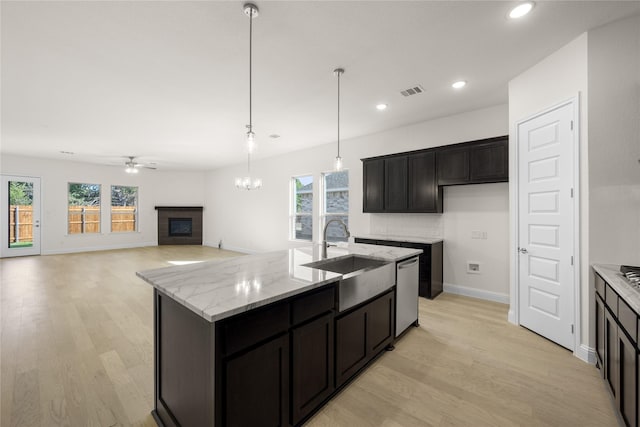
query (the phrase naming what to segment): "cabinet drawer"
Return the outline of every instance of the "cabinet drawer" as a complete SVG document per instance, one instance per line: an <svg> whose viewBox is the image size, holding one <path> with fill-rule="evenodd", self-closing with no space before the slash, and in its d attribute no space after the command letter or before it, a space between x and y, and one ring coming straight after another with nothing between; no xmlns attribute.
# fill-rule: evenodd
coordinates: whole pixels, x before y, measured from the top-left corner
<svg viewBox="0 0 640 427"><path fill-rule="evenodd" d="M603 279L596 273L595 274L595 289L598 294L604 299L605 297L605 283Z"/></svg>
<svg viewBox="0 0 640 427"><path fill-rule="evenodd" d="M619 299L618 321L625 330L628 335L634 339L636 338L637 334L636 328L638 319L636 313L627 305L623 299Z"/></svg>
<svg viewBox="0 0 640 427"><path fill-rule="evenodd" d="M224 323L219 330L222 335L222 352L225 354L230 354L243 349L273 336L287 331L289 326L289 303L277 303L271 306L240 315Z"/></svg>
<svg viewBox="0 0 640 427"><path fill-rule="evenodd" d="M292 321L294 325L298 324L334 309L335 307L335 287L332 285L327 288L301 297L296 299L292 302Z"/></svg>
<svg viewBox="0 0 640 427"><path fill-rule="evenodd" d="M617 317L618 315L618 296L612 288L607 284L605 284L606 287L605 292L606 296L605 297L605 302L610 311Z"/></svg>

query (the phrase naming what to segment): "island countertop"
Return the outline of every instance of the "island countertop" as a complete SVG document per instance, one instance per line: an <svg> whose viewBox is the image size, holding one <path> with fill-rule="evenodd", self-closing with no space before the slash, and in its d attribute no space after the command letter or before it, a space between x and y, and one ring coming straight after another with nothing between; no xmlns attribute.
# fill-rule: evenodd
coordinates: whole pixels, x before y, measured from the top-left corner
<svg viewBox="0 0 640 427"><path fill-rule="evenodd" d="M305 247L260 254L242 256L231 258L136 272L137 276L208 321L213 322L340 280L343 275L302 265L322 259L319 245ZM398 261L418 255L423 251L418 249L402 248L362 244L349 244L345 246L328 248L328 257L332 258L355 254L392 262Z"/></svg>

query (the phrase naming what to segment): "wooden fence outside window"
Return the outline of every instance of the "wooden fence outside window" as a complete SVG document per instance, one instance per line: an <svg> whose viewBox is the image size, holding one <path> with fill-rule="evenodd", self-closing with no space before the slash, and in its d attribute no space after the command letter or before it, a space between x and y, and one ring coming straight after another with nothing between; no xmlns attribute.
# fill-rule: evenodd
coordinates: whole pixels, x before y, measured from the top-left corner
<svg viewBox="0 0 640 427"><path fill-rule="evenodd" d="M10 244L16 243L33 242L33 207L25 205L11 205L9 211L9 227L10 233L9 240Z"/></svg>

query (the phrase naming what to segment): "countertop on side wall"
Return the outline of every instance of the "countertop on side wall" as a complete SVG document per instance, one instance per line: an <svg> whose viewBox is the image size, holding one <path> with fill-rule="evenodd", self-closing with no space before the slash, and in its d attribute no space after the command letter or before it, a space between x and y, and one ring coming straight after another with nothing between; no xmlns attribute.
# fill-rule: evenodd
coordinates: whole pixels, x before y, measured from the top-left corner
<svg viewBox="0 0 640 427"><path fill-rule="evenodd" d="M413 237L401 236L390 235L374 234L359 234L354 238L359 238L377 240L384 240L400 242L408 242L419 243L432 244L444 241L442 238Z"/></svg>
<svg viewBox="0 0 640 427"><path fill-rule="evenodd" d="M635 312L640 314L640 291L632 286L621 274L619 265L599 264L593 264L592 267L612 288L618 295L624 299L627 303Z"/></svg>
<svg viewBox="0 0 640 427"><path fill-rule="evenodd" d="M303 264L321 260L320 244L306 247L253 255L249 255L226 259L143 271L135 273L141 278L211 323L339 280L343 277L340 274L304 266ZM343 247L329 248L327 257L332 258L355 254L393 262L405 259L422 253L420 249L401 248L361 244L349 244Z"/></svg>

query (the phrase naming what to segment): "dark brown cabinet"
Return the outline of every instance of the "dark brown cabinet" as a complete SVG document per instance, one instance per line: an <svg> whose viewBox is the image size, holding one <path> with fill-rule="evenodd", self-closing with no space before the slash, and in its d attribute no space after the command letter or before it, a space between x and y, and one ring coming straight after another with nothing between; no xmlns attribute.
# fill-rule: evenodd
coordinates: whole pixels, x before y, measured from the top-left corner
<svg viewBox="0 0 640 427"><path fill-rule="evenodd" d="M443 291L443 241L437 242L431 244L414 242L403 242L363 238L355 237L355 243L371 244L398 247L404 247L416 249L420 249L423 251L419 256L419 296L430 299L433 299Z"/></svg>
<svg viewBox="0 0 640 427"><path fill-rule="evenodd" d="M408 186L407 173L407 156L397 156L384 159L385 171L384 200L384 208L386 212L407 212L407 190Z"/></svg>
<svg viewBox="0 0 640 427"><path fill-rule="evenodd" d="M336 388L341 386L393 341L394 319L395 307L394 293L391 291L362 306L351 311L336 319Z"/></svg>
<svg viewBox="0 0 640 427"><path fill-rule="evenodd" d="M282 426L289 425L288 411L289 405L289 335L283 335L238 356L229 359L224 362L222 371L225 392L222 396L224 409L222 424L226 426L244 426L259 425Z"/></svg>
<svg viewBox="0 0 640 427"><path fill-rule="evenodd" d="M293 424L297 424L321 404L334 390L334 320L333 315L327 314L309 323L292 330L291 340L292 344L292 418Z"/></svg>
<svg viewBox="0 0 640 427"><path fill-rule="evenodd" d="M437 185L436 176L436 156L435 152L427 152L408 156L408 189L407 210L410 212L431 212L435 213L442 212L442 189Z"/></svg>
<svg viewBox="0 0 640 427"><path fill-rule="evenodd" d="M375 159L371 160L363 161L363 212L384 212L384 191L385 181L384 174L385 168L384 163L384 159Z"/></svg>
<svg viewBox="0 0 640 427"><path fill-rule="evenodd" d="M617 370L618 376L618 394L616 397L616 401L623 419L627 426L636 427L636 413L637 399L636 395L637 369L636 364L637 356L636 345L625 333L624 329L619 328L618 333L617 349L619 366Z"/></svg>
<svg viewBox="0 0 640 427"><path fill-rule="evenodd" d="M612 287L596 273L595 278L595 294L596 310L595 314L596 326L596 353L601 371L614 397L617 408L625 425L629 427L638 427L638 420L639 397L637 388L640 381L638 366L638 357L637 328L640 321L637 314L628 306L623 298L619 297Z"/></svg>
<svg viewBox="0 0 640 427"><path fill-rule="evenodd" d="M452 145L440 148L437 155L438 185L449 185L503 182L508 181L508 137L505 136Z"/></svg>
<svg viewBox="0 0 640 427"><path fill-rule="evenodd" d="M437 153L437 159L438 185L448 185L467 184L470 182L469 165L469 147L465 147L447 148L440 149Z"/></svg>
<svg viewBox="0 0 640 427"><path fill-rule="evenodd" d="M442 197L442 186L464 184L472 184L502 182L508 181L508 136L498 137L427 149L372 158L363 159L363 213L439 213L443 212Z"/></svg>
<svg viewBox="0 0 640 427"><path fill-rule="evenodd" d="M595 323L596 345L595 352L596 350L597 363L600 368L602 376L604 377L604 369L603 369L605 357L605 307L604 302L599 294L596 293L595 300L596 304L595 311Z"/></svg>
<svg viewBox="0 0 640 427"><path fill-rule="evenodd" d="M469 151L469 159L470 163L469 170L471 183L486 183L508 181L508 138L504 138L488 142L474 144Z"/></svg>

